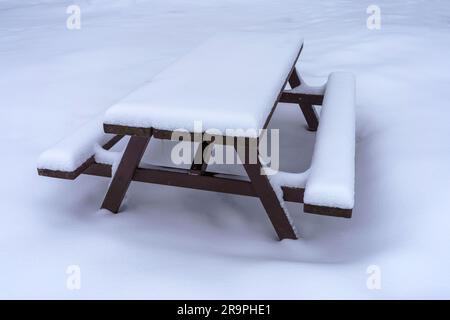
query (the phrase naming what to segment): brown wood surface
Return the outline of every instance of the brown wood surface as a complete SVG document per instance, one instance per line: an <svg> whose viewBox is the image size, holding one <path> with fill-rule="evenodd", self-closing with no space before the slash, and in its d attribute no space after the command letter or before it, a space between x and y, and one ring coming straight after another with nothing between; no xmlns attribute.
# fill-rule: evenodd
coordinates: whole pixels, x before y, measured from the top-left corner
<svg viewBox="0 0 450 320"><path fill-rule="evenodd" d="M133 181L194 189L232 194L244 196L248 196L257 197L247 177L213 172L206 172L200 176L192 176L188 169L182 169L168 168L160 166L152 166L152 168L137 168L133 176ZM304 188L282 187L284 195L284 200L290 202L303 203ZM105 177L111 177L111 165L95 163L85 170L84 174Z"/></svg>
<svg viewBox="0 0 450 320"><path fill-rule="evenodd" d="M311 101L311 100L306 99L304 98L299 104L301 110L304 116L308 126L309 131L316 131L318 127L318 118L315 110ZM289 83L291 87L291 88L295 88L301 85L301 82L296 69L294 66L294 68L289 79Z"/></svg>
<svg viewBox="0 0 450 320"><path fill-rule="evenodd" d="M190 174L197 175L203 175L206 171L209 159L209 155L205 160L205 150L211 143L207 141L203 141L202 143L199 143L198 148L194 156L193 162L190 169Z"/></svg>
<svg viewBox="0 0 450 320"><path fill-rule="evenodd" d="M324 96L322 95L311 94L299 93L288 91L283 91L283 92L280 98L279 102L295 104L299 105L306 102L311 104L314 105L322 105Z"/></svg>
<svg viewBox="0 0 450 320"><path fill-rule="evenodd" d="M259 198L276 232L280 240L287 239L297 239L297 236L280 202L275 192L266 175L261 174L262 166L257 156L257 163L253 164L249 162L250 144L246 142L245 155L240 154L239 150L236 145L235 147L241 160L249 178L252 186L256 194Z"/></svg>
<svg viewBox="0 0 450 320"><path fill-rule="evenodd" d="M352 216L352 209L346 209L331 207L312 205L308 204L304 204L304 209L303 209L305 213L315 214L318 215L331 216L343 218L351 218Z"/></svg>
<svg viewBox="0 0 450 320"><path fill-rule="evenodd" d="M106 209L114 213L117 213L134 175L136 169L139 165L141 159L149 142L150 137L144 137L132 136L129 141L115 174L112 180L101 207L102 209Z"/></svg>

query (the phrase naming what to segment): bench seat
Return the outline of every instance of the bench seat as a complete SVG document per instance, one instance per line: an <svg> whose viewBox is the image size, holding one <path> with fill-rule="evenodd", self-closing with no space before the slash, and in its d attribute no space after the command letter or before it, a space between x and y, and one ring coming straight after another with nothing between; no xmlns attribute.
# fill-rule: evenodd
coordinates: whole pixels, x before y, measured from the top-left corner
<svg viewBox="0 0 450 320"><path fill-rule="evenodd" d="M320 122L316 136L316 140L308 179L306 183L304 197L304 211L311 213L323 213L326 208L332 208L341 209L342 214L349 214L354 205L355 161L355 78L351 73L335 72L330 75L325 90L320 117Z"/></svg>
<svg viewBox="0 0 450 320"><path fill-rule="evenodd" d="M243 129L248 131L239 135L256 138L258 129L262 129L287 80L303 44L301 37L295 33L270 33L241 32L221 34L213 37L192 51L110 108L105 115L104 124L138 128L153 128L172 131L178 129L183 129L194 132L216 129L224 133L228 129ZM201 121L201 129L195 128L195 123Z"/></svg>
<svg viewBox="0 0 450 320"><path fill-rule="evenodd" d="M97 147L103 147L107 149L117 142L120 137L113 134L108 134L104 133L102 123L103 119L103 115L88 122L76 130L52 147L46 150L38 156L37 164L38 172L42 175L68 179L74 179L86 169L93 162L93 158Z"/></svg>

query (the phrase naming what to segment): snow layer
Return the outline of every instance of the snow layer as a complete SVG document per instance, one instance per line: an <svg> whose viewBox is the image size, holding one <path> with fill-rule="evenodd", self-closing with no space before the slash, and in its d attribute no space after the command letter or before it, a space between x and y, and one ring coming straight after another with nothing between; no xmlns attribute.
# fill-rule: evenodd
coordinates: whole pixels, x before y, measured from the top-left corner
<svg viewBox="0 0 450 320"><path fill-rule="evenodd" d="M335 72L329 76L320 115L320 123L317 132L315 145L311 163L310 173L306 185L304 197L304 202L309 204L347 209L352 209L354 204L355 164L355 79L351 73Z"/></svg>
<svg viewBox="0 0 450 320"><path fill-rule="evenodd" d="M201 122L203 130L217 129L224 133L228 129L244 129L245 136L257 137L258 130L262 128L285 82L303 43L298 32L268 33L246 31L221 34L214 36L156 76L150 82L145 84L109 109L105 116L104 123L138 127L152 127L160 129L173 130L181 128L192 132L196 129L195 122Z"/></svg>
<svg viewBox="0 0 450 320"><path fill-rule="evenodd" d="M304 188L308 179L309 175L309 169L303 172L299 173L286 172L282 171L274 172L270 175L270 171L266 169L269 173L268 176L273 186L278 186L280 187L285 186L295 188Z"/></svg>
<svg viewBox="0 0 450 320"><path fill-rule="evenodd" d="M96 153L97 148L100 148L115 135L109 134L105 134L103 131L103 123L102 125L103 114L79 128L73 131L71 134L64 138L54 146L44 151L39 157L37 163L38 169L45 169L71 172L75 170Z"/></svg>
<svg viewBox="0 0 450 320"><path fill-rule="evenodd" d="M318 86L314 87L309 85L299 76L300 77L301 85L293 89L285 90L288 92L298 93L316 95L322 95L324 94L326 85Z"/></svg>
<svg viewBox="0 0 450 320"><path fill-rule="evenodd" d="M2 202L0 233L0 297L5 298L309 298L450 298L450 252L447 247L450 242L450 148L450 111L447 92L450 85L450 64L449 1L375 1L381 7L382 23L380 31L366 29L367 8L374 1L326 0L322 1L290 0L223 0L211 1L189 0L134 1L76 0L82 10L82 30L68 31L65 27L67 1L2 0L0 4L0 116L2 122L0 191ZM40 152L100 113L192 50L215 33L244 28L270 32L297 30L305 39L305 46L297 66L307 83L316 86L325 83L330 72L340 70L355 73L357 80L357 124L355 205L352 220L304 214L300 204L286 203L302 239L278 242L258 199L137 183L131 184L124 212L114 215L99 211L109 180L85 175L71 182L36 175L36 159ZM309 132L297 106L281 104L274 115L271 126L281 129L281 171L300 172L309 168L316 134ZM145 162L170 165L170 144L151 140ZM81 290L67 290L68 265L79 265L81 273ZM370 276L371 265L379 266L380 288L366 286ZM236 166L231 173L243 174L242 167ZM218 165L213 170L226 171Z"/></svg>

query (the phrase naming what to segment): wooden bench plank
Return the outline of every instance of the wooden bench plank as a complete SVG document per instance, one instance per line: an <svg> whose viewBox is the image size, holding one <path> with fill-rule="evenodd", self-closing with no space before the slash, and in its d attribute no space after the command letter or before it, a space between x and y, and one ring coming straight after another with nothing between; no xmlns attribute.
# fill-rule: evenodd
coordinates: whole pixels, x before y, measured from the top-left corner
<svg viewBox="0 0 450 320"><path fill-rule="evenodd" d="M93 154L88 157L89 158L78 167L74 170L70 171L55 170L43 168L38 168L38 174L42 176L72 180L76 179L76 178L86 170L93 164L95 163L95 158ZM115 135L103 145L104 150L108 150L114 146L118 142L123 138L123 135ZM96 142L92 142L93 144Z"/></svg>
<svg viewBox="0 0 450 320"><path fill-rule="evenodd" d="M306 205L305 209L313 213L317 213L324 207L349 210L353 208L354 202L355 148L355 78L351 73L337 72L330 75L326 87L320 119L320 123L316 136L316 141L313 153L309 177L306 183L304 199Z"/></svg>

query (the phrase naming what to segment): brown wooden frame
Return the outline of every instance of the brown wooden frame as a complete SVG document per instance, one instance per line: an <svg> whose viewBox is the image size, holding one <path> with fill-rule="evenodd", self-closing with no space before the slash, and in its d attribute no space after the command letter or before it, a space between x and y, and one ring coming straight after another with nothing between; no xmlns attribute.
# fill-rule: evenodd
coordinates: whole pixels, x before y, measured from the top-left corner
<svg viewBox="0 0 450 320"><path fill-rule="evenodd" d="M237 149L237 139L231 139L235 148L241 159L248 177L222 174L207 171L207 165L203 160L199 163L193 162L190 169L180 169L155 166L143 168L139 167L139 163L151 138L162 139L171 139L174 132L155 128L145 128L104 124L104 132L116 134L103 148L108 149L118 142L125 134L131 137L103 202L102 207L116 213L119 209L126 192L131 181L135 181L188 188L246 196L258 197L265 209L280 239L296 239L297 236L286 215L278 198L267 177L260 174L261 166L259 160L255 163L250 163L247 158L242 158ZM318 126L318 118L313 105L321 105L323 101L323 95L299 93L291 90L285 92L285 88L288 82L293 89L301 85L301 80L296 71L295 64L301 52L301 48L289 74L285 80L282 88L264 125L266 129L279 102L298 104L306 120L309 130L316 131ZM93 156L76 170L72 172L65 172L39 169L38 174L45 176L67 179L74 179L82 173L89 175L112 177L111 166L94 162L95 160ZM352 209L331 208L305 204L304 212L323 215L350 218L352 213ZM283 196L284 201L303 203L304 189L282 186ZM210 142L201 142L195 157L199 157L204 151ZM247 137L245 149L248 156L250 149L250 141ZM215 143L225 143L230 140L218 139Z"/></svg>

